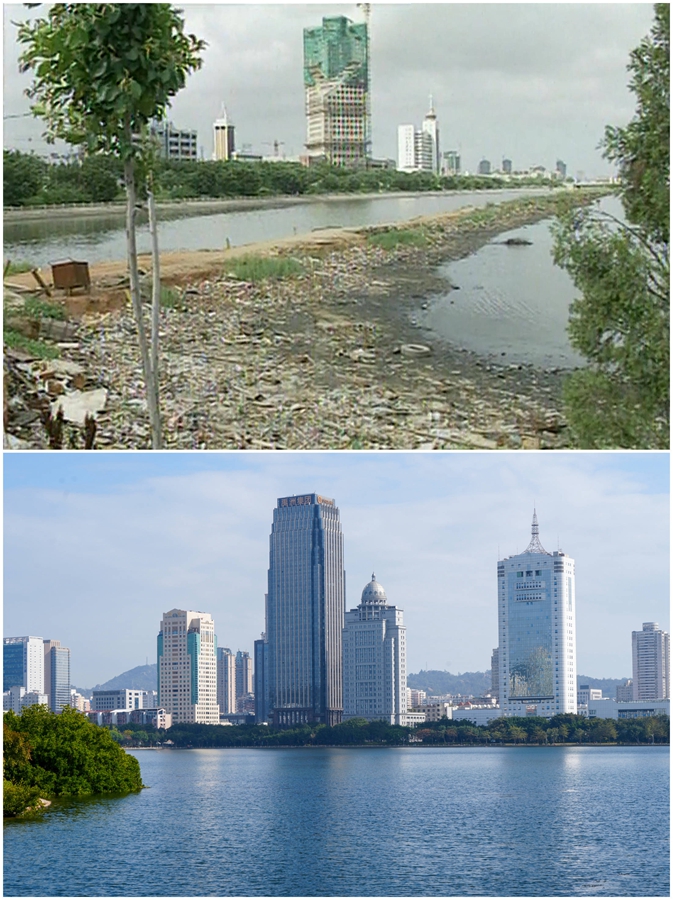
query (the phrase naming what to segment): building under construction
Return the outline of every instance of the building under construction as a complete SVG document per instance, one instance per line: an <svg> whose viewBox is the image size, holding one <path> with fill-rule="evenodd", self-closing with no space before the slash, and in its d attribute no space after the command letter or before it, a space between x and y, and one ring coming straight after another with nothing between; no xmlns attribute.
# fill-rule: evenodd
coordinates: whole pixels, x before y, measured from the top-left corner
<svg viewBox="0 0 673 900"><path fill-rule="evenodd" d="M367 23L356 24L344 16L323 18L322 26L304 29L304 75L307 123L307 152L310 162L321 160L340 166L366 166L371 153L369 70L369 31Z"/></svg>

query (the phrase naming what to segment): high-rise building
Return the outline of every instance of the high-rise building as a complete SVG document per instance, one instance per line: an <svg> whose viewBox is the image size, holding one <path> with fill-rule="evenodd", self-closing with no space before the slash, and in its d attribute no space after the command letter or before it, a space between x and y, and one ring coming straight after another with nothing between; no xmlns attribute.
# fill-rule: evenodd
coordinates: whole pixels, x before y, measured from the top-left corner
<svg viewBox="0 0 673 900"><path fill-rule="evenodd" d="M23 687L28 694L35 692L41 695L45 694L44 685L44 645L42 637L28 636L22 637L9 637L3 639L3 692L13 687Z"/></svg>
<svg viewBox="0 0 673 900"><path fill-rule="evenodd" d="M236 712L244 712L244 705L253 692L253 682L252 661L248 652L241 651L239 650L236 655L235 664L236 690Z"/></svg>
<svg viewBox="0 0 673 900"><path fill-rule="evenodd" d="M60 641L50 640L44 640L43 644L44 652L44 693L48 696L49 709L58 714L62 709L71 705L70 680L70 649L61 646Z"/></svg>
<svg viewBox="0 0 673 900"><path fill-rule="evenodd" d="M254 682L255 716L256 723L268 722L269 714L268 681L268 643L263 632L261 638L254 642Z"/></svg>
<svg viewBox="0 0 673 900"><path fill-rule="evenodd" d="M451 150L443 153L444 161L444 171L446 175L456 175L460 174L461 166L460 153L456 150Z"/></svg>
<svg viewBox="0 0 673 900"><path fill-rule="evenodd" d="M478 175L491 175L491 165L490 161L486 159L482 159L478 165Z"/></svg>
<svg viewBox="0 0 673 900"><path fill-rule="evenodd" d="M345 623L343 631L343 663L344 719L361 717L371 721L379 720L398 725L407 725L406 640L406 628L403 623L403 611L388 604L385 591L372 574L372 580L364 588L359 606L345 613Z"/></svg>
<svg viewBox="0 0 673 900"><path fill-rule="evenodd" d="M235 149L235 127L228 120L226 109L223 104L221 117L213 123L214 151L213 156L214 160L229 160L234 157Z"/></svg>
<svg viewBox="0 0 673 900"><path fill-rule="evenodd" d="M371 155L369 96L369 36L367 23L355 23L343 16L323 18L322 26L304 29L304 77L307 125L307 138L306 147L309 161L323 159L336 166L364 166Z"/></svg>
<svg viewBox="0 0 673 900"><path fill-rule="evenodd" d="M211 614L188 610L173 609L163 615L157 641L159 706L171 714L173 723L190 723L219 724L219 708L217 702L216 639Z"/></svg>
<svg viewBox="0 0 673 900"><path fill-rule="evenodd" d="M343 540L338 509L333 500L313 493L279 499L274 511L270 544L267 613L269 715L275 725L292 725L312 722L334 725L341 721L343 709L342 696L342 631L344 619L345 577L343 565Z"/></svg>
<svg viewBox="0 0 673 900"><path fill-rule="evenodd" d="M217 700L221 716L236 713L236 674L235 657L229 648L217 648Z"/></svg>
<svg viewBox="0 0 673 900"><path fill-rule="evenodd" d="M556 174L558 178L565 179L567 174L567 167L564 161L560 160L556 160Z"/></svg>
<svg viewBox="0 0 673 900"><path fill-rule="evenodd" d="M656 700L670 698L670 637L668 633L661 630L656 622L643 623L642 631L632 631L633 700Z"/></svg>
<svg viewBox="0 0 673 900"><path fill-rule="evenodd" d="M512 160L505 158L502 161L501 170L503 174L510 175L512 174Z"/></svg>
<svg viewBox="0 0 673 900"><path fill-rule="evenodd" d="M491 662L491 695L497 699L499 698L499 648L494 648L492 653Z"/></svg>
<svg viewBox="0 0 673 900"><path fill-rule="evenodd" d="M439 175L441 162L439 129L432 96L430 96L430 108L423 121L421 129L422 133L428 135L430 139L428 143L430 155L430 169L434 174Z"/></svg>
<svg viewBox="0 0 673 900"><path fill-rule="evenodd" d="M531 540L525 552L498 560L499 665L500 669L499 701L502 714L507 716L532 714L550 716L561 713L577 713L575 654L575 593L574 560L560 550L549 554L540 543L538 520L534 511Z"/></svg>

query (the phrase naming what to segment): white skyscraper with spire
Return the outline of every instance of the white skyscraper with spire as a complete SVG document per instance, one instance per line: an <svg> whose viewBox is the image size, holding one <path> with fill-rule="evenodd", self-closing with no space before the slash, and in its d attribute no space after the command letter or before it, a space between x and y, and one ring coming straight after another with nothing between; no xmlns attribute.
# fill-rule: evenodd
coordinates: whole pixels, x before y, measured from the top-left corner
<svg viewBox="0 0 673 900"><path fill-rule="evenodd" d="M499 701L503 716L546 715L577 712L575 648L575 591L574 560L561 550L550 553L545 550L540 542L537 516L534 510L530 543L525 552L498 560L499 679Z"/></svg>
<svg viewBox="0 0 673 900"><path fill-rule="evenodd" d="M430 108L423 121L422 126L422 133L430 135L432 142L432 170L434 174L440 175L440 165L441 164L439 130L437 116L434 107L432 94L430 96Z"/></svg>

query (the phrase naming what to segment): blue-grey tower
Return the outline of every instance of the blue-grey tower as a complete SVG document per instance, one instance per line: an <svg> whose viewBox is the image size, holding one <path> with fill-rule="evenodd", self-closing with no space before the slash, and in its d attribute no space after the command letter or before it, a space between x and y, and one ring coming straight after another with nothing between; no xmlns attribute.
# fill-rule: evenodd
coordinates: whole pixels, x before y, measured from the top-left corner
<svg viewBox="0 0 673 900"><path fill-rule="evenodd" d="M333 500L313 493L280 498L274 511L270 543L266 635L268 643L268 714L274 725L287 726L312 722L333 725L341 721L343 712L342 691L342 634L345 604L345 576L343 564L343 540L338 509Z"/></svg>
<svg viewBox="0 0 673 900"><path fill-rule="evenodd" d="M499 676L499 701L503 716L518 716L532 714L546 716L577 711L575 640L575 581L574 560L562 551L547 552L540 542L537 516L534 510L530 543L524 552L498 561Z"/></svg>

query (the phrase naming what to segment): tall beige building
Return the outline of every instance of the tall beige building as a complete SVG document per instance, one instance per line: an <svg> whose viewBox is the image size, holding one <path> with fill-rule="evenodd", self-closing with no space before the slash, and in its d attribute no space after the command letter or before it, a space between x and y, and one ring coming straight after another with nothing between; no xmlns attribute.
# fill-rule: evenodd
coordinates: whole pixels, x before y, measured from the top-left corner
<svg viewBox="0 0 673 900"><path fill-rule="evenodd" d="M188 723L219 724L219 707L217 701L216 642L212 616L208 613L186 610L174 609L163 614L157 643L159 707L163 707L172 717L173 724Z"/></svg>
<svg viewBox="0 0 673 900"><path fill-rule="evenodd" d="M235 151L235 127L228 120L226 109L223 104L221 117L214 122L213 127L214 152L212 157L217 161L226 161L232 159Z"/></svg>

